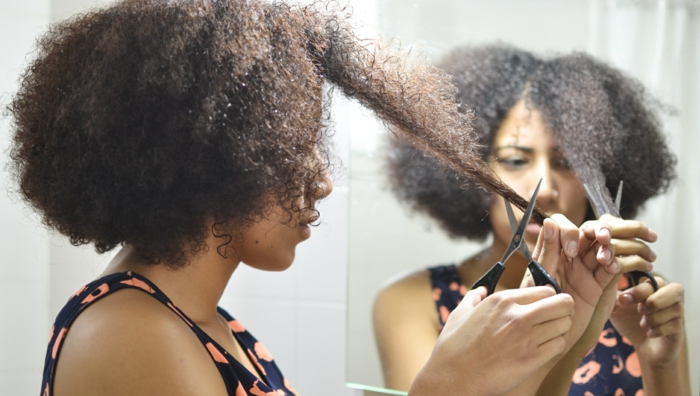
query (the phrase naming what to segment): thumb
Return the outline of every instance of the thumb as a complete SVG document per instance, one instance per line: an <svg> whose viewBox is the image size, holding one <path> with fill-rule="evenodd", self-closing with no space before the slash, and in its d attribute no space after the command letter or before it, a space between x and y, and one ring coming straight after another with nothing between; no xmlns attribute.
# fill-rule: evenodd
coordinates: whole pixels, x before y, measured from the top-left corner
<svg viewBox="0 0 700 396"><path fill-rule="evenodd" d="M561 256L560 232L556 222L550 219L546 219L543 223L543 230L541 237L544 239L538 261L545 270L551 274L556 274Z"/></svg>
<svg viewBox="0 0 700 396"><path fill-rule="evenodd" d="M488 294L488 290L485 286L481 286L476 289L468 291L462 300L461 305L465 305L469 307L474 307L478 305L482 300L486 298Z"/></svg>

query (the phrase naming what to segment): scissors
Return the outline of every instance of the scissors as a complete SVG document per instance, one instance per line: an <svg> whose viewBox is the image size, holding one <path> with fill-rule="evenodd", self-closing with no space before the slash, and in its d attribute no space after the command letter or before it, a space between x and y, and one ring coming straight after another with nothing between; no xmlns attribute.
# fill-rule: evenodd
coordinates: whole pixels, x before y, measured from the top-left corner
<svg viewBox="0 0 700 396"><path fill-rule="evenodd" d="M623 181L620 182L614 203L614 207L607 211L602 208L606 205L601 204L601 200L593 199L596 197L591 189L584 182L584 188L589 201L597 218L600 218L601 214L607 213L619 218L621 218L619 211L620 209L623 185ZM635 270L627 273L627 276L631 285L636 286L645 278L649 280L655 292L658 291L658 284L653 275L647 272Z"/></svg>
<svg viewBox="0 0 700 396"><path fill-rule="evenodd" d="M550 285L555 289L556 293L561 293L561 289L559 285L545 269L535 260L531 256L524 239L524 232L532 214L535 202L540 186L542 180L540 180L519 224L518 224L509 201L504 199L513 236L501 260L498 262L472 286L472 290L482 286L486 287L489 295L493 294L496 286L501 275L505 268L504 264L508 259L516 250L520 250L521 252L529 262L528 267L532 275L536 285L540 286L545 285Z"/></svg>

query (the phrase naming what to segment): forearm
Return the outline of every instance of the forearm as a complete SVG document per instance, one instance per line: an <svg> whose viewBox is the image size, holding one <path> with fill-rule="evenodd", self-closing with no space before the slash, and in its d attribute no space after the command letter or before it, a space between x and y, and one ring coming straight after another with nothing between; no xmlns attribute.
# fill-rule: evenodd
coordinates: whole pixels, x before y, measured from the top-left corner
<svg viewBox="0 0 700 396"><path fill-rule="evenodd" d="M640 358L640 363L645 394L647 396L661 396L668 395L691 396L686 340L675 363L662 367L655 367Z"/></svg>
<svg viewBox="0 0 700 396"><path fill-rule="evenodd" d="M574 374L585 354L581 354L570 352L567 356L560 361L549 371L539 387L536 394L538 396L567 396L569 392Z"/></svg>

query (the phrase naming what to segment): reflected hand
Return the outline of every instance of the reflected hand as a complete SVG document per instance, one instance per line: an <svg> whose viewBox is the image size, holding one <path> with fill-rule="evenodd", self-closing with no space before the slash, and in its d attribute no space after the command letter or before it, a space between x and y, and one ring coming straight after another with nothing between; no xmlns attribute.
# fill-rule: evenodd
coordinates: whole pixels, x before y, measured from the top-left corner
<svg viewBox="0 0 700 396"><path fill-rule="evenodd" d="M684 342L684 289L679 283L666 284L665 280L659 277L655 277L660 288L656 293L649 282L644 282L619 294L615 308L610 318L614 326L622 335L630 340L638 353L640 360L647 362L654 367L664 367L676 364Z"/></svg>
<svg viewBox="0 0 700 396"><path fill-rule="evenodd" d="M571 295L575 303L574 315L571 330L566 336L567 344L564 353L570 351L577 343L588 328L596 309L609 312L613 309L615 295L614 288L616 276L620 269L620 265L615 259L610 228L606 223L599 221L585 223L580 229L562 215L555 214L550 219L546 219L532 256L555 278L561 287L563 292ZM528 270L521 287L529 287L534 283ZM596 242L595 248L587 249ZM581 257L582 252L587 252Z"/></svg>
<svg viewBox="0 0 700 396"><path fill-rule="evenodd" d="M552 288L536 287L501 291L486 297L486 289L482 287L468 292L460 304L450 315L429 360L413 382L409 395L461 394L499 395L515 388L553 358L563 352L566 345L565 335L569 331L574 307L572 298L565 294L556 295Z"/></svg>

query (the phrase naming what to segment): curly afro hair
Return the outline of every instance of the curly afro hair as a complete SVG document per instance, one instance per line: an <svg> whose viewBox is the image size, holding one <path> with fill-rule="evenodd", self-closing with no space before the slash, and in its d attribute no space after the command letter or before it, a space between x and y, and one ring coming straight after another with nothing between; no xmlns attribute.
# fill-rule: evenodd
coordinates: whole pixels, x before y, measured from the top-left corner
<svg viewBox="0 0 700 396"><path fill-rule="evenodd" d="M295 211L313 209L297 207L303 194L314 194L315 181L331 165L325 138L329 104L321 89L326 80L376 112L393 130L495 192L506 196L522 207L527 203L496 178L480 158L470 114L458 111L450 78L434 67L407 59L401 49L356 39L343 8L329 2L296 7L277 2L226 0L169 1L163 0L125 0L53 26L38 42L37 50L7 111L13 116L14 139L10 167L21 195L42 215L44 223L69 237L73 245L93 243L99 253L130 243L145 256L174 267L185 265L191 255L208 248L204 240L212 233L221 239L220 249L243 233L219 230L220 224L237 231L259 220L273 205L281 205L293 220Z"/></svg>
<svg viewBox="0 0 700 396"><path fill-rule="evenodd" d="M457 99L467 108L474 110L477 117L474 123L477 130L483 160L489 155L496 133L510 109L522 99L527 105L540 111L547 127L559 141L565 157L578 177L590 186L602 186L606 203L611 203L610 195L617 192L619 180L625 181L620 215L625 218L634 217L642 204L650 198L665 191L675 176L675 158L666 146L658 115L665 107L650 96L639 82L584 53L576 53L543 58L505 44L495 44L486 46L457 48L445 57L439 67L452 76L458 88ZM399 199L409 204L413 210L426 213L435 219L450 236L482 240L492 231L488 216L491 196L482 190L471 188L468 180L440 163L434 156L400 138L390 143L387 162L391 187ZM593 214L589 207L588 218Z"/></svg>

